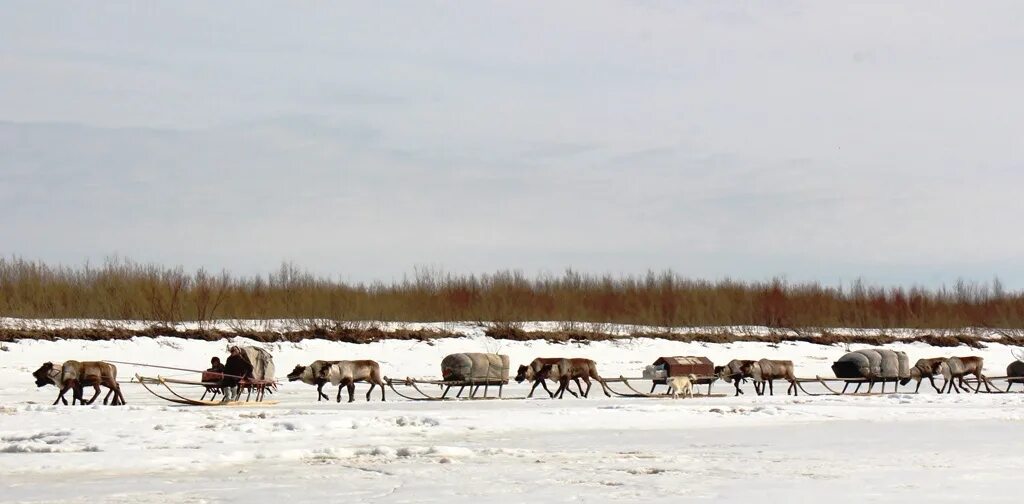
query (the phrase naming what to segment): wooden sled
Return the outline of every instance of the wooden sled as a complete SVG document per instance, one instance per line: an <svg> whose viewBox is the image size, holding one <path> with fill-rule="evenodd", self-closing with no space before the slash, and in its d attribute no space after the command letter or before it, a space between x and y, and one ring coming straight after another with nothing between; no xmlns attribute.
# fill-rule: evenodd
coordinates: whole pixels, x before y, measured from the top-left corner
<svg viewBox="0 0 1024 504"><path fill-rule="evenodd" d="M630 391L626 393L620 392L609 386L608 390L612 392L615 396L631 398L671 398L671 395L667 393L657 394L653 393L654 387L659 383L655 382L649 394L636 389L630 382L630 380L643 380L646 378L628 378L621 376L617 378L604 379L604 383L621 383ZM726 394L713 394L710 392L711 388L711 384L714 380L707 382L708 388L708 393L704 394L694 392L693 397L726 397ZM699 384L703 385L703 383L699 383L704 377L698 378L698 384L694 384L694 390Z"/></svg>
<svg viewBox="0 0 1024 504"><path fill-rule="evenodd" d="M277 404L277 401L267 401L263 400L253 401L214 401L188 398L175 391L169 384L174 383L188 385L201 385L203 386L212 385L207 383L168 379L160 376L154 377L145 377L135 374L136 380L150 393L156 397L169 402L177 404L193 406L269 406ZM155 390L150 386L163 386L167 393L158 392L159 387Z"/></svg>
<svg viewBox="0 0 1024 504"><path fill-rule="evenodd" d="M482 381L473 380L461 381L447 381L414 379L408 377L403 380L398 380L384 377L384 381L391 389L398 396L411 401L437 401L480 400L510 399L502 397L503 386L507 384L508 380ZM423 391L418 385L436 385L445 388L440 396L433 396ZM411 387L419 396L411 395L401 392L395 384ZM498 386L498 393L496 397L488 396L490 386ZM454 398L447 395L453 387L460 387ZM467 387L471 388L468 396L464 398L462 394ZM481 387L484 389L483 396L477 396Z"/></svg>

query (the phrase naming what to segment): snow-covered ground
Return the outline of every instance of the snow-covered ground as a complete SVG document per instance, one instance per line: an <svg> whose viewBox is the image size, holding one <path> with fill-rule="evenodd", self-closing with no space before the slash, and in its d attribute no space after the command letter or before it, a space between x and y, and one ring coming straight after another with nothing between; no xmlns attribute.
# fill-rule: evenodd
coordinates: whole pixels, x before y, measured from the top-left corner
<svg viewBox="0 0 1024 504"><path fill-rule="evenodd" d="M228 342L138 338L127 342L21 341L0 346L0 501L58 502L464 502L485 499L492 502L721 501L857 502L952 501L973 498L985 502L1017 502L1019 475L1024 466L1024 394L938 395L931 393L859 397L756 397L752 394L687 400L606 398L597 393L589 399L437 402L405 402L388 391L388 400L345 404L317 402L313 386L283 383L272 406L182 407L160 402L133 383L123 384L128 407L54 407L55 388L36 389L30 373L46 360L115 360L204 369L213 355L224 356ZM651 339L632 339L584 344L496 341L476 333L468 337L427 342L391 341L362 345L315 341L269 344L281 378L295 365L317 359L373 358L388 377L438 377L441 357L459 351L507 352L516 366L538 356L593 357L604 376L638 376L642 367L662 355L704 355L719 363L734 358L782 358L794 360L799 376L830 375L829 367L847 348L799 343L690 344ZM985 349L937 348L910 342L893 346L916 358L972 354L985 356L987 373L1000 376L1012 358L1009 347L994 344ZM140 368L118 364L120 380L126 381L137 372L194 379L196 374ZM514 385L504 391L509 397L525 396L526 386ZM730 393L726 385L715 385L715 392Z"/></svg>

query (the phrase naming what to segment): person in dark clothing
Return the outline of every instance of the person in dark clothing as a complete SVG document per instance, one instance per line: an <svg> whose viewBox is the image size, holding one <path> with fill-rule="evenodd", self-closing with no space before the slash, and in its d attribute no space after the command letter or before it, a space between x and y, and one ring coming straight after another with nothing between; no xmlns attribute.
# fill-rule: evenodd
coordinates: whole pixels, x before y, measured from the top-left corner
<svg viewBox="0 0 1024 504"><path fill-rule="evenodd" d="M223 377L221 380L221 389L224 394L222 401L237 400L240 394L240 389L239 384L244 379L251 378L253 369L252 365L245 359L238 347L231 347L229 356L226 360L223 370Z"/></svg>
<svg viewBox="0 0 1024 504"><path fill-rule="evenodd" d="M220 392L220 383L223 379L224 367L219 358L215 356L211 360L211 367L202 373L201 381L205 384L205 390L201 400L205 399L207 393L212 393L211 399L214 399L216 395Z"/></svg>

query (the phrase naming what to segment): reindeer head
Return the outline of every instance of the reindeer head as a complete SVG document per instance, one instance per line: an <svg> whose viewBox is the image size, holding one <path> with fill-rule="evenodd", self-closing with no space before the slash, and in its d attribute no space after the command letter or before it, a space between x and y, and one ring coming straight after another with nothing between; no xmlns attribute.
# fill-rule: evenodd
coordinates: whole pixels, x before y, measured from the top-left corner
<svg viewBox="0 0 1024 504"><path fill-rule="evenodd" d="M524 381L528 379L528 375L530 368L525 365L521 365L518 369L517 373L514 380L518 383L522 383Z"/></svg>
<svg viewBox="0 0 1024 504"><path fill-rule="evenodd" d="M306 366L296 365L292 372L287 375L288 381L295 381L300 380L306 369Z"/></svg>
<svg viewBox="0 0 1024 504"><path fill-rule="evenodd" d="M912 368L911 367L909 376L905 377L900 380L900 385L907 385L910 381L915 380L920 381L922 377L920 368L919 370L916 366Z"/></svg>
<svg viewBox="0 0 1024 504"><path fill-rule="evenodd" d="M51 362L46 362L37 370L32 374L35 378L36 387L43 387L52 384L56 384L53 378L54 364Z"/></svg>
<svg viewBox="0 0 1024 504"><path fill-rule="evenodd" d="M714 374L719 380L727 381L731 379L731 374L726 366L714 366Z"/></svg>
<svg viewBox="0 0 1024 504"><path fill-rule="evenodd" d="M692 374L688 374L687 377L691 383L692 384L696 383L697 379L697 376L691 373Z"/></svg>

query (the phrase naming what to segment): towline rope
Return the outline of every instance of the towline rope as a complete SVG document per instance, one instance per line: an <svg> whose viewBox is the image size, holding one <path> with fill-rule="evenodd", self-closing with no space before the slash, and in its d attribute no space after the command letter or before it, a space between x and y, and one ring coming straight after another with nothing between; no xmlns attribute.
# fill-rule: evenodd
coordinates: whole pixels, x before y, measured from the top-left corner
<svg viewBox="0 0 1024 504"><path fill-rule="evenodd" d="M141 363L121 361L111 360L104 360L104 362L115 364L133 365L136 366L154 368L171 370L192 372L199 373L209 372L211 371L165 366ZM237 375L227 374L220 372L215 372L220 374L221 376L241 379L245 379L246 377Z"/></svg>

